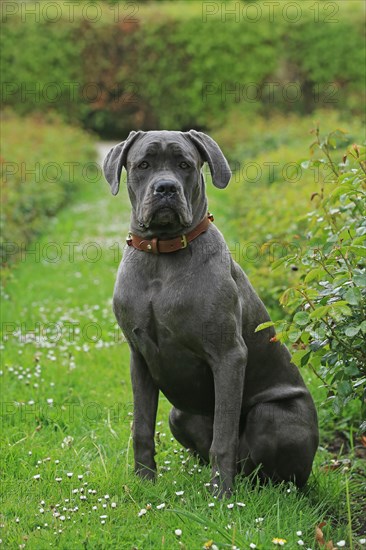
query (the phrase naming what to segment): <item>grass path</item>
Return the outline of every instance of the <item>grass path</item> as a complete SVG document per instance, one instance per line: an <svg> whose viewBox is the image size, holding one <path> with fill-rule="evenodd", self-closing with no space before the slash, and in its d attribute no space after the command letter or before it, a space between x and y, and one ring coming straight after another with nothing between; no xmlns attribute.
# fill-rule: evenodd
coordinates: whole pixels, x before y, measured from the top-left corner
<svg viewBox="0 0 366 550"><path fill-rule="evenodd" d="M116 326L111 309L113 285L129 220L129 208L125 189L116 199L111 196L104 181L80 189L76 201L60 213L45 230L44 234L19 261L3 296L3 308L2 433L2 514L0 536L4 548L44 549L51 547L66 549L104 548L133 549L187 549L214 548L213 543L219 548L274 548L273 537L287 539L286 548L315 548L314 527L326 517L328 524L324 529L325 536L335 541L348 540L347 524L334 518L346 517L345 483L346 475L338 471L325 473L318 467L325 457L324 451L319 453L314 473L306 491L300 492L290 485L260 488L245 480L238 481L236 494L230 501L216 502L204 486L209 480L209 469L200 467L170 436L167 420L169 405L163 396L160 401L156 439L159 477L155 485L137 480L133 474L130 429L132 413L128 350ZM210 195L218 220L225 226L225 213L230 206L214 192Z"/></svg>

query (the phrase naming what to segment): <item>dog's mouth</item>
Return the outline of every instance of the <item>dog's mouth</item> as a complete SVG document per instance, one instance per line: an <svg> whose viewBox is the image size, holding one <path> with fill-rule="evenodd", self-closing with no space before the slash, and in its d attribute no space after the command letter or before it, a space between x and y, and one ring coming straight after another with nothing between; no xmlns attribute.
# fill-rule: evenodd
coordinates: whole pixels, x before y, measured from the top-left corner
<svg viewBox="0 0 366 550"><path fill-rule="evenodd" d="M165 205L157 209L153 214L151 219L151 223L155 225L165 225L176 224L179 220L179 216L177 212L174 208Z"/></svg>
<svg viewBox="0 0 366 550"><path fill-rule="evenodd" d="M137 218L139 222L139 226L142 228L158 232L160 228L164 228L164 231L175 232L180 232L185 228L190 226L192 222L192 213L186 202L181 199L177 200L166 199L158 201L154 200L143 203L142 208L137 211Z"/></svg>
<svg viewBox="0 0 366 550"><path fill-rule="evenodd" d="M169 226L173 229L174 227L178 229L184 227L188 227L191 222L191 213L180 204L169 203L164 201L164 203L157 205L147 213L147 212L140 218L145 228L154 227L158 228L160 226Z"/></svg>

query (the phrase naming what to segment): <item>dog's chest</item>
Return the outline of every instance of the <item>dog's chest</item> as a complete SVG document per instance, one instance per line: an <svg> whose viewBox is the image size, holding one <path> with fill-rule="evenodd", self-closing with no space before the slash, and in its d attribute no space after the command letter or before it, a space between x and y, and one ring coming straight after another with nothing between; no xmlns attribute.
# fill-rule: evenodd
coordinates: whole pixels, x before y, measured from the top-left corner
<svg viewBox="0 0 366 550"><path fill-rule="evenodd" d="M114 298L114 308L117 319L128 341L135 349L156 348L161 354L172 346L182 353L190 350L204 358L206 347L205 329L216 319L216 312L223 308L218 308L218 303L224 302L230 304L233 298L228 295L235 293L235 288L230 289L233 285L228 270L224 269L223 262L209 260L198 253L193 248L173 254L155 256L150 256L144 252L133 250L128 252L121 265L116 284Z"/></svg>
<svg viewBox="0 0 366 550"><path fill-rule="evenodd" d="M152 377L171 402L178 404L182 395L190 396L191 410L211 410L212 401L205 403L205 388L212 388L212 374L206 360L202 332L206 311L204 292L196 296L197 288L193 275L176 269L170 275L168 271L148 274L141 269L135 273L128 269L122 269L116 286L114 303L116 316L127 339L134 349L138 350L145 359Z"/></svg>
<svg viewBox="0 0 366 550"><path fill-rule="evenodd" d="M203 279L190 265L189 258L184 261L183 255L173 258L157 257L150 257L145 252L133 251L132 261L128 256L122 263L116 284L114 298L116 315L121 317L123 324L123 330L129 332L134 329L139 329L151 333L160 328L165 328L173 330L176 325L182 323L186 317L192 316L193 307L197 302L197 282Z"/></svg>
<svg viewBox="0 0 366 550"><path fill-rule="evenodd" d="M144 289L139 291L136 287L133 294L122 292L122 305L124 325L123 329L127 331L135 343L140 346L145 339L160 349L167 346L174 340L177 346L179 342L194 337L191 333L193 329L191 321L192 302L186 289L182 287L178 281L163 280L158 278L153 278L145 282Z"/></svg>

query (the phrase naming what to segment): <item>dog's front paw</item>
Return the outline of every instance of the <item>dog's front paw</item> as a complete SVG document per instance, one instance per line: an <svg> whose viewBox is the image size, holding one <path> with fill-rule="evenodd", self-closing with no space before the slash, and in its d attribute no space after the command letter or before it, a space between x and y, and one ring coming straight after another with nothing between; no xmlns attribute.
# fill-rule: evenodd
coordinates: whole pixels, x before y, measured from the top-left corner
<svg viewBox="0 0 366 550"><path fill-rule="evenodd" d="M156 479L156 468L149 468L145 466L139 465L138 464L135 468L135 473L140 477L145 480L148 480L154 482Z"/></svg>
<svg viewBox="0 0 366 550"><path fill-rule="evenodd" d="M220 500L225 498L229 498L232 496L233 492L231 485L227 483L222 481L219 476L214 476L210 483L210 488L212 493L214 497Z"/></svg>

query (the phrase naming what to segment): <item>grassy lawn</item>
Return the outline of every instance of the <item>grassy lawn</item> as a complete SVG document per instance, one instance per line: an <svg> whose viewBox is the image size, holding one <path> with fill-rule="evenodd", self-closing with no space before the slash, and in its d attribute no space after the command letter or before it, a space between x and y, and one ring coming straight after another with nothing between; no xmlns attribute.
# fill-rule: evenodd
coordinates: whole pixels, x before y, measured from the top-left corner
<svg viewBox="0 0 366 550"><path fill-rule="evenodd" d="M68 549L97 548L139 549L210 548L275 548L274 537L286 539L286 548L317 548L314 529L322 520L325 540L342 541L338 548L361 548L360 536L352 536L349 521L354 518L354 501L363 493L357 460L340 468L324 467L333 457L321 446L307 489L301 492L291 485L260 487L250 480L239 479L232 500L220 502L212 498L205 485L209 480L209 469L200 467L170 436L167 419L170 403L161 395L156 436L159 476L156 484L140 481L133 475L131 433L132 411L128 348L117 328L111 308L113 285L129 221L129 206L125 191L113 198L104 182L80 188L77 200L54 219L44 234L17 263L3 293L2 442L2 512L0 536L4 548L43 549L53 547ZM210 190L210 202L217 215L217 223L230 212L227 193ZM323 396L318 384L305 370L304 375L319 405Z"/></svg>

